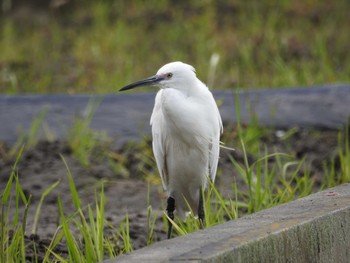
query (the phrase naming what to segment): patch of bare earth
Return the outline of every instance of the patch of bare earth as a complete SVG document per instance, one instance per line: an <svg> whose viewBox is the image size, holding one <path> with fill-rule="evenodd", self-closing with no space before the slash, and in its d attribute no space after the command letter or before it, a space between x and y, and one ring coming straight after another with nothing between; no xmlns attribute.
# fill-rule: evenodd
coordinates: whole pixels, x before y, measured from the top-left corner
<svg viewBox="0 0 350 263"><path fill-rule="evenodd" d="M133 173L127 178L115 173L107 161L91 160L91 165L87 167L82 166L74 157L66 142L60 141L49 142L41 141L33 149L25 150L17 167L20 183L26 195L32 197L27 222L27 240L29 244L35 244L38 257L42 259L48 245L60 222L57 198L60 197L66 214L69 215L75 211L69 188L66 168L60 155L64 157L72 174L83 205L94 204L95 200L95 193L99 191L102 180L106 181L104 190L106 197L105 217L113 228L106 227L106 234L117 240L116 233L120 223L128 212L132 242L135 250L147 245L147 208L150 204L154 212L158 213L156 224L154 241L162 240L166 238L165 228L162 217L166 196L159 184L149 184L138 172L138 161L129 162L126 168ZM337 157L337 131L313 131L301 129L286 140L281 140L274 131L261 138L271 151L290 153L300 159L305 157L315 183L316 187L320 185L323 175L323 163ZM237 161L243 162L243 154L238 149L232 153L222 149L216 185L223 194L233 195L232 185L235 178L239 185L242 183L228 158L228 154L232 154ZM0 144L0 189L4 189L10 175L14 162L14 158L9 158L8 149L4 144ZM46 189L59 180L59 185L47 196L42 207L37 232L32 234L34 215L41 196ZM64 256L68 254L65 244L60 244L55 248L55 252ZM28 250L28 260L34 255L33 246L29 245ZM124 148L111 150L122 155ZM10 214L10 219L16 210L13 205ZM148 197L148 186L149 188L149 203L147 203ZM25 207L20 207L21 214ZM128 153L131 159L130 148ZM148 167L153 170L157 167Z"/></svg>

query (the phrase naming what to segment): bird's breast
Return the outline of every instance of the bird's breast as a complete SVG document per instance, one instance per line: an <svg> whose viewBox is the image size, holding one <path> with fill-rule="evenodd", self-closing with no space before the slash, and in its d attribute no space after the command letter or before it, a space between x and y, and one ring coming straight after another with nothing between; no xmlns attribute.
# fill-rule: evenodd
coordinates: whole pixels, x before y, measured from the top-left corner
<svg viewBox="0 0 350 263"><path fill-rule="evenodd" d="M210 132L210 121L206 115L206 109L208 105L194 97L188 97L179 91L170 89L165 89L161 95L160 108L162 112L164 125L164 131L167 137L171 137L171 140L175 142L182 142L188 145L202 144L211 137Z"/></svg>

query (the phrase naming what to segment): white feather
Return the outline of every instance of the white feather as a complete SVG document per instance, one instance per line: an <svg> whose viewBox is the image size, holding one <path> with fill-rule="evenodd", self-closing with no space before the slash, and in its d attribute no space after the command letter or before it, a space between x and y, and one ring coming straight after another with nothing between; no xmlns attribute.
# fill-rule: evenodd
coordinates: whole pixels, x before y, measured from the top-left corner
<svg viewBox="0 0 350 263"><path fill-rule="evenodd" d="M176 212L180 218L184 219L186 214L189 210L188 205L195 214L198 210L199 196L201 186L207 187L207 176L214 182L217 169L220 147L219 139L222 132L222 121L216 104L211 92L208 89L197 77L192 66L179 62L174 62L164 66L158 71L157 75L172 74L171 79L162 81L159 85L161 89L157 94L151 119L153 143L153 151L164 189L175 199Z"/></svg>

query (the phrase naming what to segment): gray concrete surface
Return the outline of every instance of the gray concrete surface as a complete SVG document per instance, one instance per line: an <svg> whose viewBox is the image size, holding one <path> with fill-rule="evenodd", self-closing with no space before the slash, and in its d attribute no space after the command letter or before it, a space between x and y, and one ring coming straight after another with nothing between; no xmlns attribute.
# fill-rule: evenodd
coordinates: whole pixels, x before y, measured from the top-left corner
<svg viewBox="0 0 350 263"><path fill-rule="evenodd" d="M220 106L220 112L225 123L238 121L235 104L236 98L239 95L240 105L240 117L242 122L249 123L254 117L263 125L284 129L296 126L337 129L345 123L350 114L350 85L328 85L317 87L242 91L238 93L230 91L215 91L214 95ZM63 138L76 117L83 115L88 102L96 96L86 95L32 95L14 96L0 95L0 141L6 141L12 144L16 141L20 132L28 133L33 120L44 110L48 111L44 121L57 138ZM123 140L139 138L144 134L150 134L149 120L153 107L155 92L139 94L117 93L99 97L101 103L96 112L91 125L93 129L106 131L112 138Z"/></svg>
<svg viewBox="0 0 350 263"><path fill-rule="evenodd" d="M350 184L346 184L285 204L247 216L185 236L163 241L121 257L115 260L109 260L104 263L126 262L130 263L147 262L246 262L250 263L271 262L309 263L314 262L335 263L350 262Z"/></svg>

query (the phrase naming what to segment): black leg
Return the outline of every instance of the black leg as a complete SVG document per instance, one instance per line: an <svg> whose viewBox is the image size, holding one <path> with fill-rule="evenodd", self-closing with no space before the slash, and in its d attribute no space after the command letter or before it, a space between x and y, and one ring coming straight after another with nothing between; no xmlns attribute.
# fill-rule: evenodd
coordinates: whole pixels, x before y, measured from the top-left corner
<svg viewBox="0 0 350 263"><path fill-rule="evenodd" d="M169 196L167 200L167 209L166 207L168 217L172 220L174 220L175 201L175 199L173 197ZM170 239L172 230L172 224L168 218L168 239Z"/></svg>
<svg viewBox="0 0 350 263"><path fill-rule="evenodd" d="M205 216L203 204L203 197L202 188L200 188L199 191L199 200L198 213L198 217L201 229L202 228L204 228L204 224L205 224L204 220Z"/></svg>

